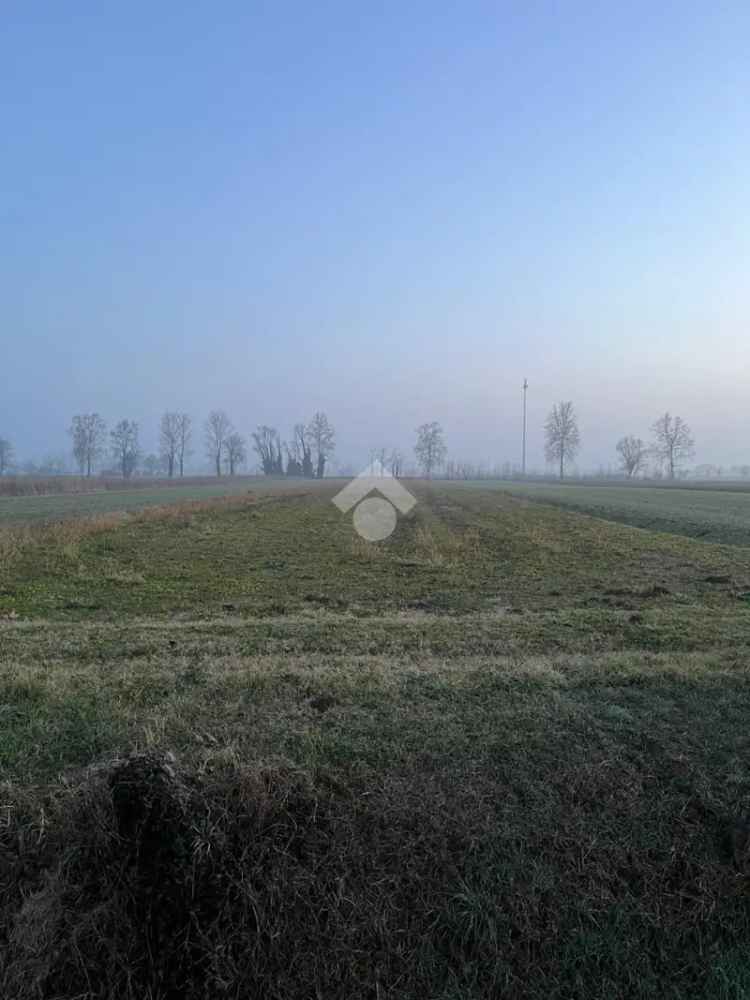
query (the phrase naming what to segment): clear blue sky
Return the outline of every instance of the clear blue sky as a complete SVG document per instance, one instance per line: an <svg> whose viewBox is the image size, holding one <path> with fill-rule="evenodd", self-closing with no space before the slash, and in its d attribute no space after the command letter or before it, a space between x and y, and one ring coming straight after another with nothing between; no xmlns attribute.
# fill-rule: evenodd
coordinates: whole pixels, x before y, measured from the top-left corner
<svg viewBox="0 0 750 1000"><path fill-rule="evenodd" d="M125 416L140 420L145 448L155 447L157 418L164 408L187 408L199 422L210 408L222 405L245 434L261 421L287 429L322 407L337 427L340 458L356 462L379 444L411 448L417 423L440 419L454 457L518 459L521 381L530 378L530 462L542 466L542 420L554 399L574 399L582 423L584 468L613 460L616 438L631 431L645 437L657 413L669 408L691 422L700 448L696 461L750 462L750 279L750 3L736 2L354 3L23 3L4 4L0 50L3 138L0 172L2 384L0 434L14 440L20 459L69 448L65 430L74 412L98 410L111 422Z"/></svg>

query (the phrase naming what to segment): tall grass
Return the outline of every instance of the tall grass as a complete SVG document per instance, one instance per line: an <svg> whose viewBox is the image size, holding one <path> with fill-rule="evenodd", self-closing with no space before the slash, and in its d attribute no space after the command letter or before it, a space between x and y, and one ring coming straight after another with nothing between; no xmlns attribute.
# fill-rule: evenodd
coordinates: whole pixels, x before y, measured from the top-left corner
<svg viewBox="0 0 750 1000"><path fill-rule="evenodd" d="M206 500L188 500L173 504L159 505L133 511L115 511L52 522L11 524L6 526L0 525L0 578L9 573L21 559L36 558L47 561L61 555L70 556L84 540L119 527L126 523L138 523L161 522L184 523L194 514L207 510L236 508L254 504L256 500L252 493L243 495L213 498Z"/></svg>

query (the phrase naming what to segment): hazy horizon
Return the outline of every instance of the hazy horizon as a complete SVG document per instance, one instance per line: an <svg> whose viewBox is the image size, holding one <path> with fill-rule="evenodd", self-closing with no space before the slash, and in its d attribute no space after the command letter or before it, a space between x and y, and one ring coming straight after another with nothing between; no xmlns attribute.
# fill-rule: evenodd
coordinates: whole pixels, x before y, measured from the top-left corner
<svg viewBox="0 0 750 1000"><path fill-rule="evenodd" d="M694 464L750 464L747 336L750 182L747 176L750 9L745 3L655 5L638 2L622 8L585 4L500 10L494 5L385 4L375 12L346 5L133 5L115 11L86 3L63 9L10 5L0 46L6 79L6 147L0 168L5 360L0 435L13 441L18 461L71 451L67 429L73 414L98 410L111 426L122 417L139 421L143 451L155 451L161 412L185 409L196 422L193 469L203 466L201 425L209 410L223 407L244 436L268 423L287 437L293 425L324 409L336 429L338 461L363 464L373 447L398 447L411 458L417 424L436 419L443 425L449 458L520 463L522 383L528 377L528 466L544 469L543 424L554 401L573 400L581 426L580 470L616 464L615 443L627 433L651 440L650 425L666 409L687 419L697 440Z"/></svg>

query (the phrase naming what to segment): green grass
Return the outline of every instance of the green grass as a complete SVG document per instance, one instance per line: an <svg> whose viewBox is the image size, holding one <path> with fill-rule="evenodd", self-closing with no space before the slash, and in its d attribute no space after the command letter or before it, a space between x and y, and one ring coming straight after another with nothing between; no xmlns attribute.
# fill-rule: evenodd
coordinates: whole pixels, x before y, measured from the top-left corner
<svg viewBox="0 0 750 1000"><path fill-rule="evenodd" d="M500 483L497 487L515 495L655 531L674 533L713 542L750 546L750 492L740 487L712 488L692 488L622 485L624 486L533 483Z"/></svg>
<svg viewBox="0 0 750 1000"><path fill-rule="evenodd" d="M581 615L588 634L594 611L614 623L626 611L670 610L678 614L693 606L702 619L728 608L742 620L750 585L750 553L734 546L707 546L597 520L578 518L551 508L531 507L498 491L437 488L423 491L414 515L401 520L392 538L380 546L361 541L353 532L351 522L330 501L334 485L313 490L233 501L219 508L182 508L166 515L144 516L80 529L74 524L33 536L5 560L11 564L0 577L0 612L30 619L97 621L135 616L215 618L229 614L242 619L312 615L319 611L362 617L400 612L451 615L484 612L513 619L520 614Z"/></svg>
<svg viewBox="0 0 750 1000"><path fill-rule="evenodd" d="M491 487L417 486L419 504L389 540L376 546L361 541L330 501L336 485L291 494L259 495L0 535L0 994L20 998L33 982L38 996L345 998L468 998L745 998L750 980L748 870L732 843L733 821L749 810L750 549L643 530L516 497ZM132 751L176 754L158 806L132 834L117 809L118 761Z"/></svg>

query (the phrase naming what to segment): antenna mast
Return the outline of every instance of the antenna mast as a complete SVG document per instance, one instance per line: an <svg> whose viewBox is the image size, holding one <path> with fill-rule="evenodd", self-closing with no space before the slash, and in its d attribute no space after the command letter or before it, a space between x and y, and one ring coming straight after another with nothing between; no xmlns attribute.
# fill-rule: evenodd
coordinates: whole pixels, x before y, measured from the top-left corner
<svg viewBox="0 0 750 1000"><path fill-rule="evenodd" d="M527 396L528 382L526 378L524 378L523 389L523 433L522 456L522 475L525 479L526 473L526 450L527 428Z"/></svg>

